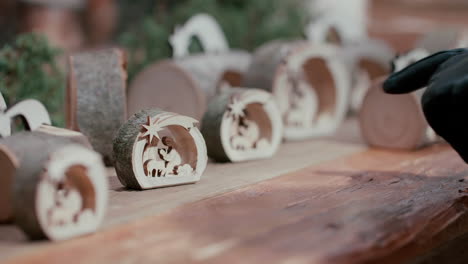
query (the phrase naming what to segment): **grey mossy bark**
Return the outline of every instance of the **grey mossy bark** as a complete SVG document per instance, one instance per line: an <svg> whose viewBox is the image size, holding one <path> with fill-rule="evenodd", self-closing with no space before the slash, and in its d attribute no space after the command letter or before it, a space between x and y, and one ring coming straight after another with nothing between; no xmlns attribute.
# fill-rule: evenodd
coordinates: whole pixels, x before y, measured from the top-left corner
<svg viewBox="0 0 468 264"><path fill-rule="evenodd" d="M113 142L113 154L115 158L115 168L119 181L127 188L140 190L142 189L136 178L133 169L133 164L132 160L133 154L133 147L137 140L138 135L141 131L142 125L147 124L148 116L153 117L164 112L163 110L157 109L150 109L148 110L143 110L133 115L118 131Z"/></svg>
<svg viewBox="0 0 468 264"><path fill-rule="evenodd" d="M208 108L202 120L201 132L205 140L207 148L208 156L218 162L229 162L231 161L223 147L222 142L221 127L223 120L224 115L227 110L227 108L230 99L233 94L236 93L236 89L232 89L224 92L218 96L212 99L208 106Z"/></svg>
<svg viewBox="0 0 468 264"><path fill-rule="evenodd" d="M112 148L112 139L117 131L126 119L126 82L127 78L125 57L123 51L118 49L108 49L99 51L83 53L70 57L70 64L68 96L70 106L67 123L69 128L82 132L88 138L94 149L102 155L107 166L113 165Z"/></svg>
<svg viewBox="0 0 468 264"><path fill-rule="evenodd" d="M43 229L38 221L36 201L37 189L38 184L47 172L45 166L53 152L67 145L74 144L70 139L49 135L39 132L21 132L0 140L0 145L4 145L13 154L19 162L19 166L16 170L13 181L13 193L12 197L14 220L17 225L32 239L41 239L45 237Z"/></svg>

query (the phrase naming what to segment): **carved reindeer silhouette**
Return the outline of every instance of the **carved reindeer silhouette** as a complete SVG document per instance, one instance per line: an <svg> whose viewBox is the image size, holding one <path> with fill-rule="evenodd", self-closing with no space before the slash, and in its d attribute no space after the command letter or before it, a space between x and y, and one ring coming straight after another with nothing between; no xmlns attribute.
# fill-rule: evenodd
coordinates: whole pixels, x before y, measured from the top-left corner
<svg viewBox="0 0 468 264"><path fill-rule="evenodd" d="M45 107L38 100L29 99L22 101L14 105L8 109L6 103L2 94L0 92L0 137L5 137L11 135L11 123L13 118L17 117L21 117L25 125L28 130L34 130L38 128L44 124L51 125L50 117Z"/></svg>
<svg viewBox="0 0 468 264"><path fill-rule="evenodd" d="M173 35L171 35L169 41L173 49L173 57L181 57L189 54L189 47L192 37L197 37L200 41L205 52L220 52L227 51L229 48L226 38L221 28L217 22L212 16L205 14L197 14L191 18L181 27L177 27Z"/></svg>

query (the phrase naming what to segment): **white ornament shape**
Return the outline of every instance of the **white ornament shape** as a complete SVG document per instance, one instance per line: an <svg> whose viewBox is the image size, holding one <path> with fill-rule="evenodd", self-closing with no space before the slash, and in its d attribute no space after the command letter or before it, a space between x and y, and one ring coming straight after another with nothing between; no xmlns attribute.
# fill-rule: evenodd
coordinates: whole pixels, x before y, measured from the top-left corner
<svg viewBox="0 0 468 264"><path fill-rule="evenodd" d="M116 172L122 184L129 188L143 190L198 182L206 167L207 159L206 144L199 130L195 125L198 121L189 117L154 109L155 110L144 110L136 114L125 124L120 129L114 141L114 155L116 159ZM151 135L160 139L158 140L150 140Z"/></svg>
<svg viewBox="0 0 468 264"><path fill-rule="evenodd" d="M173 49L173 57L182 57L189 54L189 46L193 37L197 37L206 53L223 52L230 50L225 36L220 26L215 18L207 14L202 13L193 16L182 26L177 27L174 33L170 36L169 41Z"/></svg>
<svg viewBox="0 0 468 264"><path fill-rule="evenodd" d="M26 128L30 130L34 130L38 129L41 125L51 125L51 121L48 113L46 109L43 104L36 100L30 99L25 100L18 103L14 105L8 109L6 103L2 94L0 92L0 137L6 137L11 135L11 123L13 118L18 117L22 117L25 122Z"/></svg>

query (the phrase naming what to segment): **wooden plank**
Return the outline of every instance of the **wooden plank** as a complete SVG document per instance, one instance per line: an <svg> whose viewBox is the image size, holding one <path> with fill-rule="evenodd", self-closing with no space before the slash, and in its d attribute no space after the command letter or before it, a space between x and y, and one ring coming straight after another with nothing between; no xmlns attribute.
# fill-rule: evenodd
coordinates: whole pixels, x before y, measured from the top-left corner
<svg viewBox="0 0 468 264"><path fill-rule="evenodd" d="M365 150L363 144L353 144L328 140L311 141L288 143L281 145L278 153L271 159L234 164L226 163L222 164L210 163L200 182L196 184L144 191L133 191L124 189L118 180L113 169L109 169L110 189L109 193L110 197L109 206L103 229L108 229L118 225L127 223L148 216L153 216L189 202L193 202L237 189L261 181L265 180L315 164ZM8 257L29 253L30 251L43 250L56 245L46 242L28 242L20 230L12 226L0 226L0 261ZM345 129L353 128L350 132L355 133L355 123L350 122Z"/></svg>
<svg viewBox="0 0 468 264"><path fill-rule="evenodd" d="M363 263L372 262L401 263L468 232L467 208L468 200L466 189L468 185L468 169L458 156L446 146L440 145L417 152L409 153L372 150L308 168L237 190L182 206L161 215L149 217L90 236L63 243L12 260L16 263L135 263L157 262L166 263L194 263L198 262L221 263Z"/></svg>

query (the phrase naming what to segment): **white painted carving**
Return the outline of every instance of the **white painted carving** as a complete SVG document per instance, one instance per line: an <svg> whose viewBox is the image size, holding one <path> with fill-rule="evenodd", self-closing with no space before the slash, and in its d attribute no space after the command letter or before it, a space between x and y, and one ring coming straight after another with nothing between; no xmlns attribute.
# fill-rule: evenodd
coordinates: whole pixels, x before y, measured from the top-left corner
<svg viewBox="0 0 468 264"><path fill-rule="evenodd" d="M338 49L331 45L307 45L299 51L295 52L288 56L284 64L278 69L278 73L274 81L275 84L272 92L278 103L284 122L284 138L288 140L299 140L329 135L335 132L343 121L348 109L350 77L344 64L338 56ZM313 60L323 60L325 69L330 73L331 83L323 84L319 87L315 87L306 76L317 74L311 69L307 69L311 72L305 72L304 65ZM330 102L320 101L320 96L331 98ZM331 85L326 87L323 85Z"/></svg>
<svg viewBox="0 0 468 264"><path fill-rule="evenodd" d="M197 37L201 43L204 51L208 53L229 51L229 47L225 36L220 26L214 18L207 14L198 14L190 18L182 27L177 27L174 33L170 37L169 41L173 49L173 57L182 57L189 54L189 46L193 37Z"/></svg>
<svg viewBox="0 0 468 264"><path fill-rule="evenodd" d="M26 127L31 130L36 130L42 125L50 125L51 121L48 113L45 107L39 101L31 99L25 100L18 103L8 109L3 96L0 92L0 137L5 137L11 135L11 123L13 118L20 116L24 118Z"/></svg>
<svg viewBox="0 0 468 264"><path fill-rule="evenodd" d="M227 155L232 162L266 158L271 157L276 151L281 141L282 135L282 125L281 116L276 103L272 95L264 91L253 89L230 88L237 90L229 97L229 102L226 108L220 130L222 145ZM251 106L256 104L257 108Z"/></svg>
<svg viewBox="0 0 468 264"><path fill-rule="evenodd" d="M142 189L146 189L188 183L192 183L198 181L206 166L207 161L206 146L204 140L195 124L199 122L192 118L171 113L162 113L156 116L148 116L147 123L142 125L142 129L133 148L133 158L134 176L139 183Z"/></svg>
<svg viewBox="0 0 468 264"><path fill-rule="evenodd" d="M52 240L62 240L71 238L76 236L94 232L100 225L104 216L107 205L108 182L106 178L101 176L106 174L105 169L100 156L96 153L84 147L76 145L69 145L53 153L45 169L47 172L38 185L37 192L37 215L47 237Z"/></svg>

